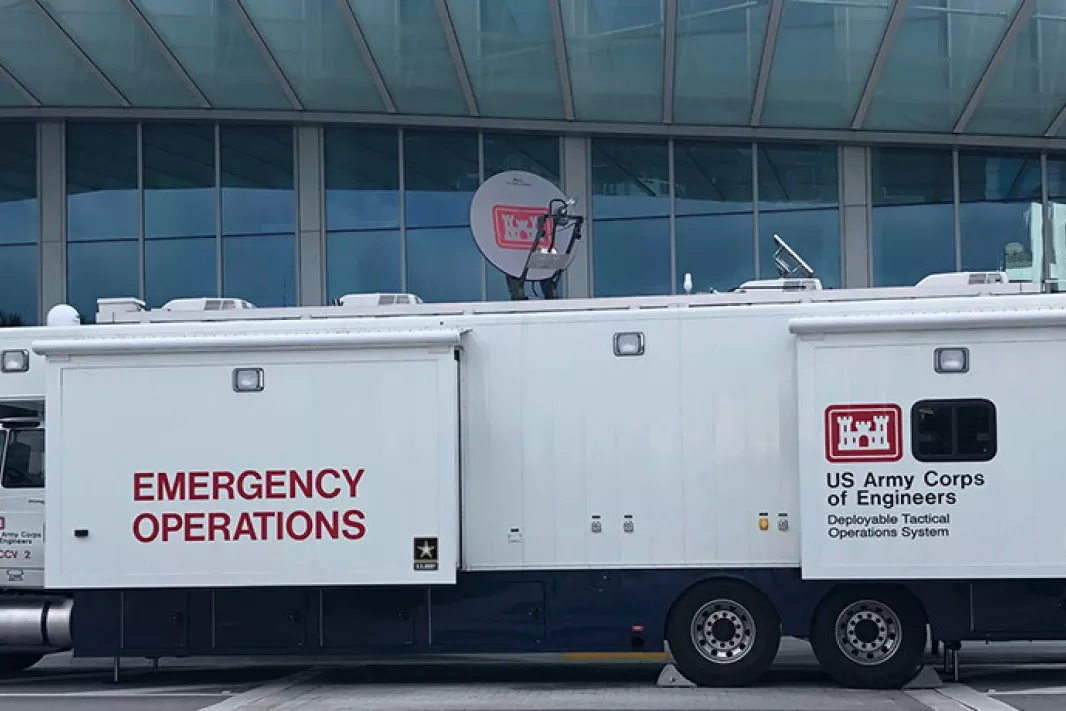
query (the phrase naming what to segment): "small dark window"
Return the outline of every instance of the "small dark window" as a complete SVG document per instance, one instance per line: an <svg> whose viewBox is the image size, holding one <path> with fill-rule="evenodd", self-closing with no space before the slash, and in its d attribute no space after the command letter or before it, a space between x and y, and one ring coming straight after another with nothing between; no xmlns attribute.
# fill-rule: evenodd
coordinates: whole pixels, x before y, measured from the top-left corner
<svg viewBox="0 0 1066 711"><path fill-rule="evenodd" d="M6 450L3 454L3 469L0 475L0 486L6 489L44 488L44 470L45 434L43 429L31 429L29 430L9 430ZM4 442L0 437L0 443Z"/></svg>
<svg viewBox="0 0 1066 711"><path fill-rule="evenodd" d="M915 403L911 415L912 443L913 455L917 461L929 462L968 461L972 462L989 461L995 456L997 450L996 433L996 411L993 402L981 399L961 400L928 400Z"/></svg>

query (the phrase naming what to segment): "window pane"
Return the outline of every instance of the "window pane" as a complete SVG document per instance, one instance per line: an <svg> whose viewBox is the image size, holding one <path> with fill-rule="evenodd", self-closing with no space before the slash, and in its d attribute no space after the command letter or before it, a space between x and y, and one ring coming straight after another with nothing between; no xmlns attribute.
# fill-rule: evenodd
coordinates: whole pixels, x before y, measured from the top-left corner
<svg viewBox="0 0 1066 711"><path fill-rule="evenodd" d="M217 241L215 236L145 240L145 281L146 303L149 308L158 308L171 299L213 296L217 296Z"/></svg>
<svg viewBox="0 0 1066 711"><path fill-rule="evenodd" d="M749 123L770 6L769 0L751 0L741 3L731 0L679 0L678 10L675 72L674 119L679 122L736 125Z"/></svg>
<svg viewBox="0 0 1066 711"><path fill-rule="evenodd" d="M949 0L924 0L909 5L886 62L863 128L877 130L950 131L997 48L1020 0L976 0L964 2Z"/></svg>
<svg viewBox="0 0 1066 711"><path fill-rule="evenodd" d="M759 277L765 279L778 278L773 258L776 249L773 236L778 235L814 269L816 277L828 288L840 287L841 280L841 254L839 220L838 149L834 146L759 145L758 151L759 201Z"/></svg>
<svg viewBox="0 0 1066 711"><path fill-rule="evenodd" d="M553 41L549 4L519 0L448 0L448 7L481 115L557 119L564 118L563 103Z"/></svg>
<svg viewBox="0 0 1066 711"><path fill-rule="evenodd" d="M290 234L276 235L231 236L223 238L223 296L245 299L258 307L297 306L295 252L295 236Z"/></svg>
<svg viewBox="0 0 1066 711"><path fill-rule="evenodd" d="M292 109L275 77L234 11L232 2L224 0L137 0L137 4L153 27L215 108Z"/></svg>
<svg viewBox="0 0 1066 711"><path fill-rule="evenodd" d="M558 186L560 182L560 143L558 137L503 134L484 134L484 176L486 180L500 172L518 170L529 172L549 180ZM486 264L487 289L486 298L493 301L510 299L505 275L491 264ZM531 298L543 298L539 285L527 283L525 293ZM565 295L565 276L559 282L558 289L560 299ZM582 209L578 207L579 214Z"/></svg>
<svg viewBox="0 0 1066 711"><path fill-rule="evenodd" d="M1053 288L1061 289L1066 279L1066 216L1066 156L1049 154L1046 167L1047 171L1048 193L1052 251L1049 260L1049 271L1046 277ZM1043 260L1042 243L1036 242L1040 250L1033 255L1034 264L1040 265Z"/></svg>
<svg viewBox="0 0 1066 711"><path fill-rule="evenodd" d="M959 151L961 261L963 270L990 270L1007 269L1010 280L1033 281L1040 279L1039 263L1033 264L1031 259L1035 245L1039 254L1042 241L1042 222L1041 215L1042 195L1040 159L1038 155L1009 155Z"/></svg>
<svg viewBox="0 0 1066 711"><path fill-rule="evenodd" d="M426 228L407 231L407 291L417 295L426 302L447 302L480 301L482 297L482 257L470 233L469 227L432 229Z"/></svg>
<svg viewBox="0 0 1066 711"><path fill-rule="evenodd" d="M952 154L950 150L933 151L904 148L872 148L871 153L872 230L872 286L910 286L932 273L955 271L953 183Z"/></svg>
<svg viewBox="0 0 1066 711"><path fill-rule="evenodd" d="M83 323L95 323L98 298L135 297L140 295L139 262L139 246L137 240L116 240L92 242L70 242L67 249L67 302L79 312Z"/></svg>
<svg viewBox="0 0 1066 711"><path fill-rule="evenodd" d="M766 126L804 126L822 128L850 126L886 26L892 4L887 0L854 0L847 4L826 3L822 0L794 0L785 4L771 70L762 122Z"/></svg>
<svg viewBox="0 0 1066 711"><path fill-rule="evenodd" d="M671 276L669 234L669 218L668 143L624 139L596 139L591 142L591 154L593 238L592 249L594 293L598 296L612 296L671 293Z"/></svg>
<svg viewBox="0 0 1066 711"><path fill-rule="evenodd" d="M0 486L7 489L43 488L45 483L44 457L45 453L45 432L41 429L33 430L18 430L10 432L4 459L4 466L0 482Z"/></svg>
<svg viewBox="0 0 1066 711"><path fill-rule="evenodd" d="M295 208L293 128L286 126L244 126L222 125L220 129L220 144L223 234L228 235L275 233L295 233Z"/></svg>
<svg viewBox="0 0 1066 711"><path fill-rule="evenodd" d="M385 107L353 39L346 12L337 0L259 0L243 4L245 9L286 77L306 109L324 111L384 111Z"/></svg>
<svg viewBox="0 0 1066 711"><path fill-rule="evenodd" d="M405 132L404 162L406 199L406 227L453 227L469 225L469 205L479 185L478 139L476 133L444 132L429 132L409 130Z"/></svg>
<svg viewBox="0 0 1066 711"><path fill-rule="evenodd" d="M576 117L580 120L627 121L637 122L661 120L663 99L663 3L644 0L561 0L566 51L573 90Z"/></svg>
<svg viewBox="0 0 1066 711"><path fill-rule="evenodd" d="M199 236L214 236L217 230L216 215L214 128L211 124L192 124L174 125L147 123L142 127L145 238Z"/></svg>
<svg viewBox="0 0 1066 711"><path fill-rule="evenodd" d="M0 244L36 244L38 237L36 126L31 123L6 123L0 133Z"/></svg>
<svg viewBox="0 0 1066 711"><path fill-rule="evenodd" d="M750 144L689 141L675 141L674 150L676 269L675 291L682 292L685 273L691 273L694 291L728 290L755 276L755 254L752 151Z"/></svg>
<svg viewBox="0 0 1066 711"><path fill-rule="evenodd" d="M326 238L326 253L327 299L331 301L348 293L398 292L402 290L401 238L399 230L387 230L375 231L367 230L352 232L329 232Z"/></svg>
<svg viewBox="0 0 1066 711"><path fill-rule="evenodd" d="M96 64L133 104L139 106L196 108L198 104L196 98L140 25L125 0L43 0L46 6L68 34L80 45Z"/></svg>
<svg viewBox="0 0 1066 711"><path fill-rule="evenodd" d="M0 324L16 316L24 325L34 325L38 324L37 303L38 245L10 245L0 244Z"/></svg>
<svg viewBox="0 0 1066 711"><path fill-rule="evenodd" d="M920 461L926 458L941 458L950 456L953 450L953 416L951 407L940 405L923 404L916 407L914 412L915 444L915 453Z"/></svg>
<svg viewBox="0 0 1066 711"><path fill-rule="evenodd" d="M396 0L390 3L379 0L347 0L356 16L398 110L403 113L444 114L468 114L467 109L441 23L433 3L422 0Z"/></svg>
<svg viewBox="0 0 1066 711"><path fill-rule="evenodd" d="M427 301L469 301L482 299L482 257L469 229L469 206L479 183L478 141L475 133L405 131L404 164L406 197L406 250L407 290Z"/></svg>
<svg viewBox="0 0 1066 711"><path fill-rule="evenodd" d="M138 239L140 235L137 185L137 131L135 123L67 123L66 132L67 235L70 242L103 239Z"/></svg>
<svg viewBox="0 0 1066 711"><path fill-rule="evenodd" d="M972 459L981 460L990 459L995 452L996 446L995 439L994 408L989 404L958 405L956 413L957 435L957 454L960 459Z"/></svg>
<svg viewBox="0 0 1066 711"><path fill-rule="evenodd" d="M394 130L337 126L327 126L324 133L325 197L327 230L384 229L398 229L400 222L398 132Z"/></svg>

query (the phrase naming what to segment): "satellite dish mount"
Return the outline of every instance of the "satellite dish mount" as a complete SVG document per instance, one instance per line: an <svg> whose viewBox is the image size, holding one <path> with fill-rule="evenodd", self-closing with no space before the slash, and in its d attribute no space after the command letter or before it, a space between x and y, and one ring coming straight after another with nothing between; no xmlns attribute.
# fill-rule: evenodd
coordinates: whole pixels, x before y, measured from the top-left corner
<svg viewBox="0 0 1066 711"><path fill-rule="evenodd" d="M567 197L551 182L537 175L522 171L505 171L486 180L474 196L470 210L470 224L476 244L486 260L505 275L511 300L527 300L525 288L527 281L539 282L544 299L558 299L558 281L575 257L574 248L580 238L584 217L569 212L577 201Z"/></svg>
<svg viewBox="0 0 1066 711"><path fill-rule="evenodd" d="M773 255L774 264L781 279L793 277L806 278L813 278L815 273L813 268L808 265L785 241L775 233L772 237L777 248Z"/></svg>

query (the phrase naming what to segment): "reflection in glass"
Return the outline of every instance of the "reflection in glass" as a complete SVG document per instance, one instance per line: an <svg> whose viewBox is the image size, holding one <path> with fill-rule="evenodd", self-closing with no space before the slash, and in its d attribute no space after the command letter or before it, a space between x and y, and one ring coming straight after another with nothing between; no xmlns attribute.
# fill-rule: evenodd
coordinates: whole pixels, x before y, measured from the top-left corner
<svg viewBox="0 0 1066 711"><path fill-rule="evenodd" d="M559 186L561 173L560 156L560 142L558 137L552 136L502 134L484 134L484 176L486 180L500 172L518 170L529 172L544 178ZM486 299L491 301L506 300L510 299L505 275L490 264L486 264ZM532 298L541 298L539 287L527 283L525 293ZM559 298L566 298L565 275L559 282Z"/></svg>
<svg viewBox="0 0 1066 711"><path fill-rule="evenodd" d="M671 272L669 238L669 188L668 143L664 141L645 141L630 139L592 139L591 156L593 237L592 254L593 288L596 296L616 296L671 293Z"/></svg>
<svg viewBox="0 0 1066 711"><path fill-rule="evenodd" d="M216 296L218 291L217 282L218 242L214 235L203 237L147 239L145 243L145 301L148 308L158 308L171 299Z"/></svg>
<svg viewBox="0 0 1066 711"><path fill-rule="evenodd" d="M761 125L792 127L844 128L850 125L886 27L892 4L889 0L860 0L844 4L828 3L823 0L795 0L784 4L780 28L773 59Z"/></svg>
<svg viewBox="0 0 1066 711"><path fill-rule="evenodd" d="M399 151L397 130L341 126L330 126L325 129L324 142L325 148L326 266L327 296L330 301L348 293L397 292L402 290L402 249L400 236Z"/></svg>
<svg viewBox="0 0 1066 711"><path fill-rule="evenodd" d="M663 3L644 0L561 0L566 51L571 80L576 118L580 120L636 122L661 121L663 101Z"/></svg>
<svg viewBox="0 0 1066 711"><path fill-rule="evenodd" d="M44 4L64 29L90 57L101 70L135 106L198 108L199 104L196 98L140 25L125 0L43 0Z"/></svg>
<svg viewBox="0 0 1066 711"><path fill-rule="evenodd" d="M220 130L220 157L223 243L222 250L223 295L246 299L260 307L296 305L295 205L293 128L289 126L245 126L221 125Z"/></svg>
<svg viewBox="0 0 1066 711"><path fill-rule="evenodd" d="M478 134L471 132L441 132L408 130L404 132L404 155L407 289L427 302L482 300L482 258L469 230L469 205L479 184Z"/></svg>
<svg viewBox="0 0 1066 711"><path fill-rule="evenodd" d="M755 277L755 255L752 150L750 143L718 143L695 141L674 141L676 283L673 290L682 294L685 273L691 273L694 292L725 291Z"/></svg>
<svg viewBox="0 0 1066 711"><path fill-rule="evenodd" d="M863 129L878 130L947 131L953 127L995 51L1018 5L1019 0L975 0L968 2L949 0L924 0L909 5L892 47L870 106Z"/></svg>
<svg viewBox="0 0 1066 711"><path fill-rule="evenodd" d="M1051 288L1057 291L1063 291L1066 284L1066 155L1049 153L1046 162L1049 221L1050 225L1051 253L1048 257L1048 269L1045 277ZM1034 263L1043 264L1043 250L1041 245L1040 255L1033 254Z"/></svg>
<svg viewBox="0 0 1066 711"><path fill-rule="evenodd" d="M0 326L12 317L17 318L25 325L35 325L39 322L37 302L38 249L36 244L0 244Z"/></svg>
<svg viewBox="0 0 1066 711"><path fill-rule="evenodd" d="M1011 46L1006 58L994 74L986 92L966 128L967 133L1015 135L1042 135L1048 128L1066 100L1066 91L1063 84L1063 68L1066 64L1066 43L1061 42L1066 30L1066 7L1061 0L1038 0L1035 9Z"/></svg>
<svg viewBox="0 0 1066 711"><path fill-rule="evenodd" d="M400 0L393 2L378 0L347 0L361 27L371 51L398 110L403 113L432 114L468 114L467 109L441 23L434 4L423 0Z"/></svg>
<svg viewBox="0 0 1066 711"><path fill-rule="evenodd" d="M0 135L0 249L0 319L16 315L25 325L37 324L38 224L36 142L36 126L32 123L11 122L5 125Z"/></svg>
<svg viewBox="0 0 1066 711"><path fill-rule="evenodd" d="M273 73L233 9L233 4L228 0L136 0L137 6L215 108L293 109Z"/></svg>
<svg viewBox="0 0 1066 711"><path fill-rule="evenodd" d="M1039 155L1010 155L961 150L958 155L960 200L959 211L961 267L964 271L1007 269L1011 281L1040 281L1040 263L1032 263L1032 252L1042 254L1042 221L1040 216L1042 200L1041 169Z"/></svg>
<svg viewBox="0 0 1066 711"><path fill-rule="evenodd" d="M216 232L216 209L214 127L210 124L165 124L147 123L142 126L143 156L144 217L146 238L201 236L214 236Z"/></svg>
<svg viewBox="0 0 1066 711"><path fill-rule="evenodd" d="M549 3L522 0L448 0L447 4L481 115L529 118L560 119L564 117L563 104L552 34Z"/></svg>
<svg viewBox="0 0 1066 711"><path fill-rule="evenodd" d="M241 298L249 301L258 307L281 307L298 305L296 292L295 237L292 233L267 235L235 236L223 238L222 264L223 268L223 296Z"/></svg>
<svg viewBox="0 0 1066 711"><path fill-rule="evenodd" d="M872 236L871 254L873 286L911 286L932 273L955 271L953 163L951 151L902 148L872 148L871 152Z"/></svg>
<svg viewBox="0 0 1066 711"><path fill-rule="evenodd" d="M79 312L83 323L94 323L97 311L97 298L138 297L140 293L139 264L139 249L138 240L126 240L69 242L67 246L67 302Z"/></svg>
<svg viewBox="0 0 1066 711"><path fill-rule="evenodd" d="M759 278L770 279L779 277L772 258L776 247L772 238L776 233L797 252L815 271L815 277L820 279L824 288L838 288L841 284L841 256L839 217L838 148L830 145L789 145L759 144L758 151L759 208Z"/></svg>
<svg viewBox="0 0 1066 711"><path fill-rule="evenodd" d="M94 323L98 298L140 296L139 221L137 163L137 129L134 123L71 123L66 124L67 269L67 301L78 310L84 323Z"/></svg>
<svg viewBox="0 0 1066 711"><path fill-rule="evenodd" d="M359 111L382 112L385 107L354 41L346 16L347 12L337 0L262 0L243 4L244 8L303 105L308 110L331 111Z"/></svg>
<svg viewBox="0 0 1066 711"><path fill-rule="evenodd" d="M747 125L749 121L769 14L770 0L751 0L739 3L734 0L680 0L678 6L675 72L674 119L681 123L703 123L723 125Z"/></svg>

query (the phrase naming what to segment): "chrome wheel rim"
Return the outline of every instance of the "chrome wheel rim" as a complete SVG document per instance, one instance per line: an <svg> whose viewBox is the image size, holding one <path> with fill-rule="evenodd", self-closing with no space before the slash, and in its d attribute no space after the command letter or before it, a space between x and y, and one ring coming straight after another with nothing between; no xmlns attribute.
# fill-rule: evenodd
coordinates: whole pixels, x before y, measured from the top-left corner
<svg viewBox="0 0 1066 711"><path fill-rule="evenodd" d="M746 608L733 600L723 599L716 599L706 603L694 614L690 630L692 644L702 657L713 663L720 664L732 664L744 658L754 646L756 630L752 616Z"/></svg>
<svg viewBox="0 0 1066 711"><path fill-rule="evenodd" d="M873 666L885 663L897 653L902 639L902 628L899 618L891 608L881 602L873 600L861 600L848 605L837 617L835 628L837 646L847 658L858 664L865 666Z"/></svg>

